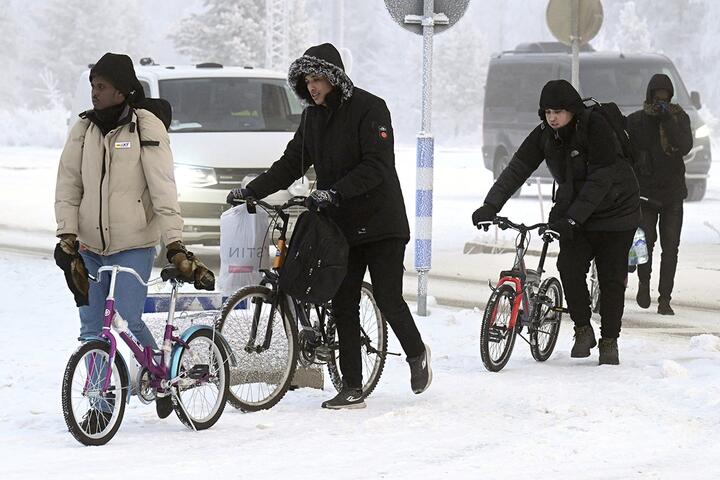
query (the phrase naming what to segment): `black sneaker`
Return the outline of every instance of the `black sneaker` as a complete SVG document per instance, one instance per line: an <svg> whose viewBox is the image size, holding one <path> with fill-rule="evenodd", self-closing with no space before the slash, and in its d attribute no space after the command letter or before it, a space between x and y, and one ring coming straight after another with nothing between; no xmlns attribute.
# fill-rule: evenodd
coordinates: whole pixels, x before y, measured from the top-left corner
<svg viewBox="0 0 720 480"><path fill-rule="evenodd" d="M575 326L574 344L571 350L571 358L582 358L590 356L590 350L597 345L597 343L592 326L590 324L585 326Z"/></svg>
<svg viewBox="0 0 720 480"><path fill-rule="evenodd" d="M617 338L601 338L599 345L599 365L605 365L603 364L614 365L619 365L619 355L617 342Z"/></svg>
<svg viewBox="0 0 720 480"><path fill-rule="evenodd" d="M651 302L650 293L650 288L649 283L640 282L638 288L638 292L636 298L637 303L640 307L644 309L649 308Z"/></svg>
<svg viewBox="0 0 720 480"><path fill-rule="evenodd" d="M410 366L411 376L411 386L412 390L415 394L419 394L425 391L430 385L432 381L431 356L430 347L426 344L424 344L425 350L421 355L406 359Z"/></svg>
<svg viewBox="0 0 720 480"><path fill-rule="evenodd" d="M356 388L343 388L335 397L322 403L322 408L333 409L361 409L366 407L363 396L362 389Z"/></svg>
<svg viewBox="0 0 720 480"><path fill-rule="evenodd" d="M156 412L159 418L163 419L168 417L173 411L173 405L172 400L170 394L163 397L156 397L155 404L156 402Z"/></svg>
<svg viewBox="0 0 720 480"><path fill-rule="evenodd" d="M674 310L671 307L669 301L662 299L660 299L658 304L657 313L663 315L669 315L671 316L675 314Z"/></svg>
<svg viewBox="0 0 720 480"><path fill-rule="evenodd" d="M112 417L112 412L101 411L94 408L92 408L86 412L81 422L80 427L86 434L93 435L102 432L108 425Z"/></svg>

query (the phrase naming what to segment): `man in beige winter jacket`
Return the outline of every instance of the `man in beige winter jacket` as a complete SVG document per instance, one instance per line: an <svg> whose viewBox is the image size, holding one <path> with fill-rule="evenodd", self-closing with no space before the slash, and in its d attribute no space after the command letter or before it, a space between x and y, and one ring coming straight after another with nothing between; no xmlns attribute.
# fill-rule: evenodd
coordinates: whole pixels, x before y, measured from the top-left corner
<svg viewBox="0 0 720 480"><path fill-rule="evenodd" d="M194 281L196 287L213 290L215 277L182 245L182 219L177 199L173 162L166 125L157 116L170 118L169 104L145 98L142 87L136 77L131 59L127 56L107 53L90 69L93 109L86 111L72 128L60 159L56 188L55 208L59 241L55 254L57 263L74 269L68 281L78 303L81 322L80 340L95 336L101 333L105 301L109 288L108 274L88 285L87 278L83 278L83 264L91 275L95 276L100 266L117 265L133 268L146 282L150 275L156 252L155 248L162 239L168 250L168 259L180 269L183 280ZM115 307L129 325L129 329L142 346L157 349L157 344L141 317L148 289L128 275L119 275L116 280ZM103 429L103 419L112 413L92 410L87 416L88 428ZM168 397L168 401L158 402L158 414L163 418L173 410Z"/></svg>

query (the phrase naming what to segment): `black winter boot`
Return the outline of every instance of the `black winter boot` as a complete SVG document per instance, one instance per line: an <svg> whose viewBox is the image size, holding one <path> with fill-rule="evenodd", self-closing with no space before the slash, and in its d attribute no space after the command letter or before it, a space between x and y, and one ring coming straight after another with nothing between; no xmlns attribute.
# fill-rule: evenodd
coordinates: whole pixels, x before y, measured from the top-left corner
<svg viewBox="0 0 720 480"><path fill-rule="evenodd" d="M431 356L429 345L425 344L425 351L421 355L407 359L411 373L411 386L412 390L415 394L419 394L425 391L430 385L432 381Z"/></svg>
<svg viewBox="0 0 720 480"><path fill-rule="evenodd" d="M599 345L599 365L619 365L619 355L617 342L617 338L601 338Z"/></svg>
<svg viewBox="0 0 720 480"><path fill-rule="evenodd" d="M669 315L671 316L675 314L673 309L671 308L669 300L666 300L660 297L658 305L657 312L658 313L662 315Z"/></svg>
<svg viewBox="0 0 720 480"><path fill-rule="evenodd" d="M650 288L649 283L640 282L638 288L638 292L636 298L637 303L640 307L644 309L649 308L651 302L650 295Z"/></svg>
<svg viewBox="0 0 720 480"><path fill-rule="evenodd" d="M597 345L593 329L591 325L584 326L574 326L575 332L574 337L575 341L571 351L571 358L582 358L590 356L590 350Z"/></svg>

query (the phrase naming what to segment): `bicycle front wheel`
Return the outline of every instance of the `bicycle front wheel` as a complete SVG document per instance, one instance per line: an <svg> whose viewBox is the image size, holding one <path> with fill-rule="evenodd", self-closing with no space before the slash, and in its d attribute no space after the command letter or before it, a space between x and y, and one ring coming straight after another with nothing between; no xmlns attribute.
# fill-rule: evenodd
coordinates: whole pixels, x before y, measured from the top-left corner
<svg viewBox="0 0 720 480"><path fill-rule="evenodd" d="M387 324L378 307L373 294L372 285L364 281L361 288L361 296L359 308L363 384L362 388L364 397L369 396L376 387L384 369L387 350ZM343 384L339 364L340 355L335 322L330 313L327 325L328 340L331 344L332 352L331 358L328 362L328 369L331 381L336 390L341 391Z"/></svg>
<svg viewBox="0 0 720 480"><path fill-rule="evenodd" d="M62 384L62 407L65 421L69 431L77 441L85 445L104 445L115 435L122 421L127 397L128 380L126 370L118 353L116 353L112 366L108 371L110 347L108 343L96 340L82 344L71 356L66 367ZM103 388L108 375L109 379L107 389Z"/></svg>
<svg viewBox="0 0 720 480"><path fill-rule="evenodd" d="M227 395L229 372L227 354L220 341L211 329L203 329L197 331L190 336L180 354L179 363L179 380L173 387L173 405L178 418L187 426L195 430L203 430L209 428L215 424L224 410Z"/></svg>
<svg viewBox="0 0 720 480"><path fill-rule="evenodd" d="M515 342L516 334L516 328L510 326L515 295L515 290L509 285L502 285L493 292L487 304L484 314L480 331L480 348L481 358L485 367L490 371L496 372L501 370L508 362Z"/></svg>
<svg viewBox="0 0 720 480"><path fill-rule="evenodd" d="M270 408L280 401L287 391L294 375L298 356L297 342L297 328L291 315L282 313L284 309L276 308L271 317L270 289L263 286L245 286L233 294L226 302L216 326L217 330L224 336L231 349L231 360L228 400L233 407L246 411L256 411Z"/></svg>
<svg viewBox="0 0 720 480"><path fill-rule="evenodd" d="M555 309L562 309L563 305L563 294L560 282L555 278L550 277L542 283L538 293L539 298L545 300L545 302L536 304L537 311L533 325L530 332L530 340L531 352L534 359L538 361L545 361L551 356L556 344L560 327L562 312Z"/></svg>

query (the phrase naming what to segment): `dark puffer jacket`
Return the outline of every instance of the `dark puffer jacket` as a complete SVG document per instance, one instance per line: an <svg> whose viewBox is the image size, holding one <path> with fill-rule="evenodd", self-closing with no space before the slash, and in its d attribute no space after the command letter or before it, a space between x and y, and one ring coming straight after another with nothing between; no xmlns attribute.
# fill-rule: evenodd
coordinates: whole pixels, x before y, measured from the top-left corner
<svg viewBox="0 0 720 480"><path fill-rule="evenodd" d="M638 226L641 218L637 183L631 167L620 154L620 147L611 127L600 113L593 112L588 115L576 114L570 123L556 132L544 121L533 130L521 145L508 166L501 174L487 195L485 202L499 210L513 194L530 176L544 160L557 184L555 215L571 218L587 231L621 231L634 229Z"/></svg>
<svg viewBox="0 0 720 480"><path fill-rule="evenodd" d="M269 170L246 185L254 195L261 198L288 187L303 175L312 164L315 168L318 189L333 189L341 195L340 208L330 210L331 215L341 228L351 246L387 238L400 238L409 241L409 227L403 197L395 167L393 136L390 114L384 100L354 86L345 73L339 52L330 44L323 44L309 49L290 66L288 82L298 96L309 104L303 112L300 125L281 158L272 165ZM314 105L305 84L305 77L309 74L325 76L334 87L326 98L327 107Z"/></svg>
<svg viewBox="0 0 720 480"><path fill-rule="evenodd" d="M688 196L685 180L685 166L683 158L693 147L693 137L688 115L676 104L671 105L671 114L665 117L646 113L651 110L654 90L663 89L667 90L672 98L674 91L670 78L663 74L656 74L650 80L647 90L645 108L631 114L628 118L628 133L637 153L635 168L639 183L641 195L663 203L680 201ZM662 126L666 139L670 146L667 150L663 149L660 130Z"/></svg>

